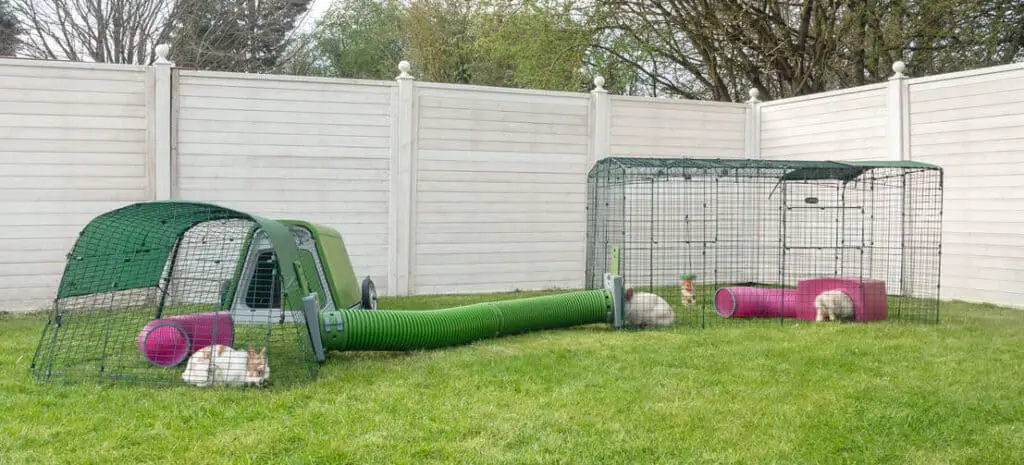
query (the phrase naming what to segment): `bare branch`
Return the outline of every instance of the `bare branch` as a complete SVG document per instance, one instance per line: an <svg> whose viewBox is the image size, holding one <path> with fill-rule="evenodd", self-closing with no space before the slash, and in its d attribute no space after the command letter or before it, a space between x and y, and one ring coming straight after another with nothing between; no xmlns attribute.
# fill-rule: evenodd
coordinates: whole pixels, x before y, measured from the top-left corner
<svg viewBox="0 0 1024 465"><path fill-rule="evenodd" d="M89 61L125 64L145 64L149 62L158 38L163 35L174 2L163 0L12 0L13 10L28 30L25 51L30 57L56 60Z"/></svg>

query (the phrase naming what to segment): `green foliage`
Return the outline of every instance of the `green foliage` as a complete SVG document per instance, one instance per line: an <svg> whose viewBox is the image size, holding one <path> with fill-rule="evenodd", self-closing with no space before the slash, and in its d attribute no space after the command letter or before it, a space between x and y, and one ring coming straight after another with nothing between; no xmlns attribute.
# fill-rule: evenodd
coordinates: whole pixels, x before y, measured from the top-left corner
<svg viewBox="0 0 1024 465"><path fill-rule="evenodd" d="M585 25L570 17L571 4L555 6L543 6L534 0L510 6L507 2L491 2L486 10L479 15L476 26L479 30L474 47L474 76L477 81L484 84L566 91L587 89L588 85L580 71L586 51L593 33Z"/></svg>
<svg viewBox="0 0 1024 465"><path fill-rule="evenodd" d="M605 77L607 90L615 94L659 96L663 87L659 85L657 70L663 66L653 48L642 40L613 28L604 27L612 20L608 15L613 14L601 7L595 9L590 19L595 35L586 54L585 63L594 75ZM652 63L651 72L647 73L645 68L636 65L636 63Z"/></svg>
<svg viewBox="0 0 1024 465"><path fill-rule="evenodd" d="M405 47L403 29L404 6L397 0L349 0L336 4L325 16L309 38L313 47L313 56L307 55L311 61L316 61L317 74L324 74L336 77L364 79L392 79L397 73L397 63L402 59Z"/></svg>
<svg viewBox="0 0 1024 465"><path fill-rule="evenodd" d="M313 50L304 60L317 63L315 74L354 78L391 79L397 74L396 65L401 59L409 60L418 79L426 81L559 90L585 90L589 85L581 69L592 33L588 25L570 17L571 3L553 5L534 0L522 1L417 0L408 6L396 0L353 0L335 4L311 35Z"/></svg>
<svg viewBox="0 0 1024 465"><path fill-rule="evenodd" d="M41 317L0 317L0 463L34 464L93 463L166 464L311 463L602 463L831 464L1014 464L1024 455L1024 390L1024 315L1020 310L944 302L941 325L911 325L894 323L739 326L709 330L616 331L600 325L531 333L458 347L411 353L331 353L314 384L285 389L107 387L37 384L28 378L28 367L42 321ZM544 293L381 299L383 308L436 308Z"/></svg>
<svg viewBox="0 0 1024 465"><path fill-rule="evenodd" d="M120 0L97 3L97 8L81 8L80 0L0 0L0 55L15 50L19 30L25 30L22 52L41 58L140 63L149 61L153 44L171 41L174 61L181 67L244 72L280 72L369 79L393 79L398 60L410 60L417 79L440 82L577 91L589 90L593 76L602 75L613 93L731 101L744 100L750 87L757 87L767 100L879 82L889 78L894 61L905 60L913 77L1015 62L1024 59L1024 1L1011 0L829 0L795 2L775 0L446 0L336 0L314 30L306 35L294 30L311 0Z"/></svg>
<svg viewBox="0 0 1024 465"><path fill-rule="evenodd" d="M21 47L21 43L19 36L23 31L19 19L14 13L10 5L8 0L0 0L0 57L7 56L14 56Z"/></svg>
<svg viewBox="0 0 1024 465"><path fill-rule="evenodd" d="M304 59L321 64L319 73L345 77L394 78L396 61L408 59L419 79L427 81L562 90L587 90L594 75L602 75L611 93L735 101L746 99L748 88L758 87L764 98L781 98L883 81L890 76L893 62L907 60L911 75L926 75L1005 63L1021 59L1024 45L1024 2L1005 0L977 0L966 2L947 0L828 0L817 2L794 2L740 0L651 2L647 0L418 0L407 5L397 0L355 0L337 3L315 33L317 46Z"/></svg>
<svg viewBox="0 0 1024 465"><path fill-rule="evenodd" d="M420 79L427 81L468 84L475 83L471 71L473 35L472 21L474 14L472 2L464 0L418 0L407 7L404 25L409 36L409 46L406 54L411 62L416 65L416 73Z"/></svg>

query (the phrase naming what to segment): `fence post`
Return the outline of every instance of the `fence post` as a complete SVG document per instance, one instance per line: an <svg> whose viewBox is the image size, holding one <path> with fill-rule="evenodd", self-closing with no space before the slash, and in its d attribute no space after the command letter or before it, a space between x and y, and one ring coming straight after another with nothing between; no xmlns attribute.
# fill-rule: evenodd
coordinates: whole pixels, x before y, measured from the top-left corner
<svg viewBox="0 0 1024 465"><path fill-rule="evenodd" d="M149 147L151 151L151 197L155 200L168 200L172 198L175 172L173 168L172 151L172 70L174 63L168 59L169 45L161 44L155 47L156 57L148 71L148 81L147 116L149 128Z"/></svg>
<svg viewBox="0 0 1024 465"><path fill-rule="evenodd" d="M751 88L748 93L750 97L747 102L746 121L745 127L746 131L745 145L746 157L752 159L761 158L760 150L761 132L761 102L759 98L760 91L756 88Z"/></svg>
<svg viewBox="0 0 1024 465"><path fill-rule="evenodd" d="M891 160L909 160L909 115L908 82L907 77L902 73L905 69L905 62L897 61L891 66L895 74L888 80L887 97L887 154Z"/></svg>
<svg viewBox="0 0 1024 465"><path fill-rule="evenodd" d="M592 134L592 157L586 172L598 161L611 155L610 150L611 141L610 130L611 121L610 117L611 109L611 104L610 97L606 89L604 88L605 80L602 76L598 76L593 79L594 88L591 92L592 98L593 121Z"/></svg>
<svg viewBox="0 0 1024 465"><path fill-rule="evenodd" d="M909 116L908 81L903 72L905 68L905 62L897 61L892 64L893 75L888 79L886 110L887 117L886 136L886 153L890 160L904 161L910 159L909 146ZM899 231L901 237L899 243L909 243L914 230L912 223L914 217L904 214L913 207L910 203L910 197L906 195L911 188L912 179L903 176L900 186L900 213L902 218ZM900 266L900 277L907 276L909 263L905 249L896 250ZM906 293L908 282L901 278L892 284L892 293Z"/></svg>
<svg viewBox="0 0 1024 465"><path fill-rule="evenodd" d="M410 294L413 284L412 272L414 255L415 201L415 172L416 168L415 143L416 102L414 77L409 72L410 62L402 60L398 66L400 73L396 78L397 86L393 94L392 117L392 136L393 140L390 167L391 173L389 227L389 265L388 284L389 294L401 296Z"/></svg>

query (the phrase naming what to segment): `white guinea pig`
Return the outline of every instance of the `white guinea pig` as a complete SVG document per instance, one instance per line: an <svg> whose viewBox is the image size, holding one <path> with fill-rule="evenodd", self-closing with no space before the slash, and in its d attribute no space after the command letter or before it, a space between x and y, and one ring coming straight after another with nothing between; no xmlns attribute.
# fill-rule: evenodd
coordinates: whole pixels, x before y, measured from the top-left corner
<svg viewBox="0 0 1024 465"><path fill-rule="evenodd" d="M657 295L651 293L635 292L631 288L626 290L625 294L626 300L626 321L629 326L636 326L640 327L653 326L669 326L673 324L676 316L671 306L663 299Z"/></svg>
<svg viewBox="0 0 1024 465"><path fill-rule="evenodd" d="M822 292L822 293L816 296L814 303L816 311L816 321L825 321L826 316L828 320L849 319L854 319L855 315L854 306L852 299L842 291L836 290Z"/></svg>

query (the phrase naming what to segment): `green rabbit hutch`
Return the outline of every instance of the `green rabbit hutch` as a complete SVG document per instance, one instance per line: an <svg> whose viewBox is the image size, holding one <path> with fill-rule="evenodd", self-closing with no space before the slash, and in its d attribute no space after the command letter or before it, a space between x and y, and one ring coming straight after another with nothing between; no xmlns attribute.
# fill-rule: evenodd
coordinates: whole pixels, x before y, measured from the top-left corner
<svg viewBox="0 0 1024 465"><path fill-rule="evenodd" d="M35 376L52 380L82 378L146 381L180 382L179 373L159 368L179 365L202 345L220 343L239 348L253 346L273 355L276 380L299 381L315 378L317 354L309 336L317 316L303 313L303 297L312 294L320 297L317 307L327 309L375 306L376 296L372 281L366 277L361 288L354 275L342 237L330 227L299 221L275 221L206 203L167 201L134 204L97 216L81 232L68 257L50 318L46 323L31 367ZM162 345L151 339L164 332ZM142 349L148 340L151 352Z"/></svg>
<svg viewBox="0 0 1024 465"><path fill-rule="evenodd" d="M212 204L183 201L140 202L98 215L83 228L67 259L50 316L46 322L30 367L35 378L47 381L116 381L179 384L192 381L198 371L208 380L234 380L244 384L283 385L314 380L329 351L400 351L436 348L529 331L597 323L625 327L625 293L619 277L607 274L604 288L546 296L483 303L438 310L378 310L375 285L369 277L357 279L341 234L328 226L297 220L272 220ZM214 362L223 351L244 361Z"/></svg>

